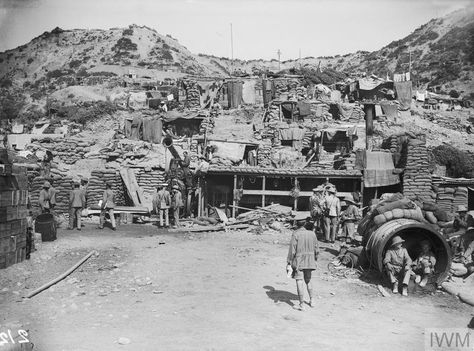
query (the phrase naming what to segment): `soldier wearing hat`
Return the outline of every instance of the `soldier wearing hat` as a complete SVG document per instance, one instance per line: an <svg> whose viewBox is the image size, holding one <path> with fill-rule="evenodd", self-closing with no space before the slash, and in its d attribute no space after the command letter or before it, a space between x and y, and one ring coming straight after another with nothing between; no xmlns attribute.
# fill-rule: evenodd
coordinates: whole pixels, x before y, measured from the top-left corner
<svg viewBox="0 0 474 351"><path fill-rule="evenodd" d="M467 229L467 210L466 206L460 204L457 208L456 215L453 224L453 228L456 233L456 234L460 235L464 234Z"/></svg>
<svg viewBox="0 0 474 351"><path fill-rule="evenodd" d="M52 187L50 182L49 181L45 181L39 195L39 200L38 200L42 213L50 213L51 211L54 207L56 203L55 198L55 191Z"/></svg>
<svg viewBox="0 0 474 351"><path fill-rule="evenodd" d="M103 229L105 221L105 215L106 211L109 215L111 224L113 230L116 230L115 215L114 216L115 201L115 197L114 193L112 189L112 183L106 183L106 189L103 194L101 209L99 229Z"/></svg>
<svg viewBox="0 0 474 351"><path fill-rule="evenodd" d="M76 221L77 230L81 230L81 216L82 210L85 206L86 203L84 190L80 189L80 186L78 182L74 182L73 189L70 193L69 200L69 225L68 229L70 230L74 229L74 224Z"/></svg>
<svg viewBox="0 0 474 351"><path fill-rule="evenodd" d="M326 242L335 243L336 233L338 228L341 209L340 200L336 195L337 191L335 187L331 186L327 188L327 194L324 200L323 211L324 209L324 229Z"/></svg>
<svg viewBox="0 0 474 351"><path fill-rule="evenodd" d="M354 240L355 228L355 223L361 219L360 211L351 195L343 199L347 206L345 210L341 213L342 231L342 235L345 239L346 243L350 243Z"/></svg>
<svg viewBox="0 0 474 351"><path fill-rule="evenodd" d="M399 280L401 277L402 283L402 296L408 296L408 285L412 271L411 272L412 261L407 251L403 246L404 240L399 236L395 236L392 240L390 248L386 252L383 262L384 267L392 285L392 289L393 293L397 293L399 288Z"/></svg>
<svg viewBox="0 0 474 351"><path fill-rule="evenodd" d="M165 188L169 185L166 183L161 183L157 188L157 192L154 197L152 202L156 213L159 214L159 226L162 227L164 226L169 227L169 210L171 202L171 197L169 191Z"/></svg>
<svg viewBox="0 0 474 351"><path fill-rule="evenodd" d="M173 212L174 226L175 227L179 227L180 209L184 206L182 198L182 194L177 184L176 184L172 186L171 199L171 211Z"/></svg>
<svg viewBox="0 0 474 351"><path fill-rule="evenodd" d="M315 308L315 300L314 291L311 282L312 271L316 269L316 263L319 253L319 244L315 233L311 230L312 224L310 220L297 220L298 229L294 232L290 241L289 249L287 257L287 267L290 266L293 272L292 276L296 281L299 303L295 308L302 311L304 310L304 284L305 282L310 299L310 306Z"/></svg>
<svg viewBox="0 0 474 351"><path fill-rule="evenodd" d="M319 186L312 189L314 194L310 197L309 202L310 213L314 224L314 228L315 232L321 229L321 220L323 216L324 190L323 186Z"/></svg>
<svg viewBox="0 0 474 351"><path fill-rule="evenodd" d="M417 259L413 263L412 269L415 276L415 282L418 283L422 288L427 284L429 276L434 273L434 268L436 263L436 259L431 249L431 243L427 240L420 241L421 251Z"/></svg>

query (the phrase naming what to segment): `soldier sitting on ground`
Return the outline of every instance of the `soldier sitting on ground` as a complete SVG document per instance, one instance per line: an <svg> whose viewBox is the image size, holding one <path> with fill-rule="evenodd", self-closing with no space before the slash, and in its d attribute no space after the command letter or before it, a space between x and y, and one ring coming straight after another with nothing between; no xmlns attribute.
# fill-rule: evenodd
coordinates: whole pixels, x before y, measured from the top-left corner
<svg viewBox="0 0 474 351"><path fill-rule="evenodd" d="M399 236L395 236L392 241L391 247L387 251L383 261L383 265L392 285L392 289L393 293L397 293L399 288L399 280L401 277L402 283L402 296L408 296L408 285L410 278L412 261L406 249L402 245L405 241Z"/></svg>
<svg viewBox="0 0 474 351"><path fill-rule="evenodd" d="M436 262L436 258L431 250L431 246L429 240L422 240L421 245L422 250L417 258L413 263L412 269L415 276L415 282L418 283L422 287L426 286L430 275L434 274L434 269Z"/></svg>

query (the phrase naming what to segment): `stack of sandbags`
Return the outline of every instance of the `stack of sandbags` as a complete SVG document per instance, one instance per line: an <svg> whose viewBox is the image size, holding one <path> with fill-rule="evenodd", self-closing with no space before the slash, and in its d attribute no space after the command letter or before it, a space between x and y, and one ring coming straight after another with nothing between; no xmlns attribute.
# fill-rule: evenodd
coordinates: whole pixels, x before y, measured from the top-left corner
<svg viewBox="0 0 474 351"><path fill-rule="evenodd" d="M341 170L351 170L355 169L356 158L356 154L354 153L350 153L352 154L341 156L343 155L339 155L335 156L334 163L334 169Z"/></svg>
<svg viewBox="0 0 474 351"><path fill-rule="evenodd" d="M302 101L302 100L306 99L307 93L307 92L306 88L300 85L299 84L296 88L296 97L298 101Z"/></svg>
<svg viewBox="0 0 474 351"><path fill-rule="evenodd" d="M436 202L441 209L447 212L452 212L454 205L453 207L455 189L450 187L438 187L438 190Z"/></svg>
<svg viewBox="0 0 474 351"><path fill-rule="evenodd" d="M411 199L415 199L417 198L422 201L431 201L433 197L431 186L431 175L428 157L428 151L424 140L410 139L408 143L407 160L407 164L405 168L403 183L403 191L404 195Z"/></svg>
<svg viewBox="0 0 474 351"><path fill-rule="evenodd" d="M424 213L425 219L432 224L435 224L439 222L448 222L452 220L453 220L453 215L448 211L443 210L439 205L433 202L424 202L423 205L423 209L422 207Z"/></svg>
<svg viewBox="0 0 474 351"><path fill-rule="evenodd" d="M315 102L311 102L311 113L313 117L314 115L316 119L321 120L332 120L333 118L332 114L329 112L330 106L330 105L325 102L319 100Z"/></svg>
<svg viewBox="0 0 474 351"><path fill-rule="evenodd" d="M402 209L398 208L385 212L374 217L374 223L379 226L385 223L394 219L399 219L403 218L408 219L412 219L421 222L425 219L424 218L422 211L418 206L414 209Z"/></svg>
<svg viewBox="0 0 474 351"><path fill-rule="evenodd" d="M187 89L186 92L186 105L189 107L196 107L201 106L200 99L200 92L196 85L193 85L193 86Z"/></svg>
<svg viewBox="0 0 474 351"><path fill-rule="evenodd" d="M279 121L279 106L275 105L271 105L266 113L265 118L265 120L268 122L266 123L277 122Z"/></svg>
<svg viewBox="0 0 474 351"><path fill-rule="evenodd" d="M103 194L106 188L106 184L110 183L115 196L115 205L126 205L125 200L124 185L120 175L119 171L112 169L104 169L102 170L95 170L91 172L91 175L87 189L87 203L88 207L97 205L99 201L103 199Z"/></svg>
<svg viewBox="0 0 474 351"><path fill-rule="evenodd" d="M211 134L212 134L215 124L215 119L213 116L209 116L202 120L200 127L200 134L206 134L204 133Z"/></svg>
<svg viewBox="0 0 474 351"><path fill-rule="evenodd" d="M85 157L83 156L90 151L90 147L95 143L92 141L87 141L82 139L72 138L68 138L67 140L60 138L39 138L37 139L32 139L32 142L27 149L33 152L40 151L51 151L54 157L59 158L64 164L73 164Z"/></svg>
<svg viewBox="0 0 474 351"><path fill-rule="evenodd" d="M137 181L141 189L143 189L144 193L153 194L156 192L158 185L165 182L165 174L164 170L159 169L147 170L142 168L137 171L136 174Z"/></svg>
<svg viewBox="0 0 474 351"><path fill-rule="evenodd" d="M468 203L468 188L466 187L457 187L455 190L453 200L453 211L457 211L458 206L465 206L467 209Z"/></svg>
<svg viewBox="0 0 474 351"><path fill-rule="evenodd" d="M270 167L272 166L271 162L272 150L272 145L269 143L264 143L260 144L257 150L257 162L258 166L265 167Z"/></svg>

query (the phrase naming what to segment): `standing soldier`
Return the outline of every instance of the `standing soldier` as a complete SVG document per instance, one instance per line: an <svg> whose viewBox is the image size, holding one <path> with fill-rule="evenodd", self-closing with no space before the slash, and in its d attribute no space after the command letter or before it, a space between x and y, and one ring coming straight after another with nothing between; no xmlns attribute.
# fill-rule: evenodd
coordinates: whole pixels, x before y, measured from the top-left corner
<svg viewBox="0 0 474 351"><path fill-rule="evenodd" d="M346 243L350 243L354 240L355 228L355 223L362 218L361 217L359 210L354 201L352 196L347 196L344 200L347 205L347 207L343 212L341 216L342 226L342 235L345 239Z"/></svg>
<svg viewBox="0 0 474 351"><path fill-rule="evenodd" d="M158 191L153 200L153 205L155 212L159 214L160 227L163 227L163 218L164 216L165 226L169 228L169 211L171 200L170 193L165 188L169 185L165 183L158 186L157 189Z"/></svg>
<svg viewBox="0 0 474 351"><path fill-rule="evenodd" d="M45 181L43 185L43 188L40 192L39 196L39 200L38 200L41 210L42 213L50 213L52 208L54 207L55 200L54 199L55 195L51 188L51 185L49 181Z"/></svg>
<svg viewBox="0 0 474 351"><path fill-rule="evenodd" d="M99 229L103 229L103 228L105 221L105 215L106 211L109 215L111 224L113 230L116 230L116 226L114 214L115 202L115 196L110 183L106 183L106 189L103 194L101 209Z"/></svg>
<svg viewBox="0 0 474 351"><path fill-rule="evenodd" d="M70 192L69 203L69 225L68 229L70 230L74 229L74 222L77 221L77 230L81 230L81 216L82 210L85 205L85 198L84 191L79 188L79 183L74 183L74 189Z"/></svg>
<svg viewBox="0 0 474 351"><path fill-rule="evenodd" d="M179 187L176 183L176 185L173 185L173 188L171 196L171 210L173 211L174 223L174 227L179 227L180 209L183 205L182 194L180 190L179 191Z"/></svg>
<svg viewBox="0 0 474 351"><path fill-rule="evenodd" d="M313 189L313 194L309 200L309 205L311 217L314 223L314 230L316 234L321 228L321 221L323 214L323 205L324 199L323 192L324 190L322 186L319 186Z"/></svg>
<svg viewBox="0 0 474 351"><path fill-rule="evenodd" d="M339 198L336 196L337 190L332 186L327 189L328 195L326 195L324 205L324 224L325 236L326 242L334 243L335 241L337 228L338 228L338 219L340 215L341 207Z"/></svg>
<svg viewBox="0 0 474 351"><path fill-rule="evenodd" d="M310 306L315 308L315 300L314 291L311 282L312 271L316 269L316 263L319 253L319 244L316 236L312 230L312 223L308 221L297 221L298 229L293 234L290 242L287 259L287 267L291 266L293 272L292 276L296 281L299 304L295 308L302 311L304 310L304 284L305 282L310 299Z"/></svg>

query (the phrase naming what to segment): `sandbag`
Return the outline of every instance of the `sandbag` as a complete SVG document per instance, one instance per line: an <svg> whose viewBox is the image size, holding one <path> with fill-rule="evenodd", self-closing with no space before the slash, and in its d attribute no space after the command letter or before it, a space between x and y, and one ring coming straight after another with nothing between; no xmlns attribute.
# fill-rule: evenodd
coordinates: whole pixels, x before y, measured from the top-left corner
<svg viewBox="0 0 474 351"><path fill-rule="evenodd" d="M399 219L404 217L404 210L402 209L397 208L393 210L392 209L393 218L395 219Z"/></svg>
<svg viewBox="0 0 474 351"><path fill-rule="evenodd" d="M434 212L434 216L436 217L438 221L444 222L448 222L450 221L447 212L439 208L437 208Z"/></svg>
<svg viewBox="0 0 474 351"><path fill-rule="evenodd" d="M432 224L436 224L437 222L437 220L433 212L429 211L426 211L425 213L425 217L428 222Z"/></svg>
<svg viewBox="0 0 474 351"><path fill-rule="evenodd" d="M385 214L380 214L376 216L375 217L373 221L377 226L379 226L387 222L387 218L386 220Z"/></svg>
<svg viewBox="0 0 474 351"><path fill-rule="evenodd" d="M436 212L434 211L438 210L438 206L433 202L423 202L422 209L425 211L427 211Z"/></svg>
<svg viewBox="0 0 474 351"><path fill-rule="evenodd" d="M378 214L382 214L388 211L390 211L394 209L410 209L414 208L414 204L408 199L401 199L403 200L398 200L393 202L385 203L376 209L376 210Z"/></svg>
<svg viewBox="0 0 474 351"><path fill-rule="evenodd" d="M392 220L394 219L392 211L388 211L383 214L387 220L388 221Z"/></svg>

